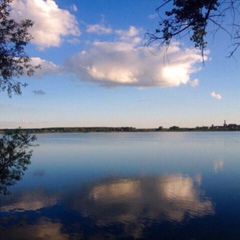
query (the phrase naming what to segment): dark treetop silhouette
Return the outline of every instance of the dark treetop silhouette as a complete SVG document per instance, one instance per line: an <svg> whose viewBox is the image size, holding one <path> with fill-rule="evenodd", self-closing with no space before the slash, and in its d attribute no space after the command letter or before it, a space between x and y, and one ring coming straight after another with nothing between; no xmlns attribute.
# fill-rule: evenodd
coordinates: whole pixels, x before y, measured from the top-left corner
<svg viewBox="0 0 240 240"><path fill-rule="evenodd" d="M185 36L189 36L190 40L194 43L194 47L199 49L204 57L204 51L207 45L205 37L211 33L214 35L218 30L222 30L230 36L232 43L229 54L230 58L240 45L240 0L232 0L228 1L224 0L164 0L162 4L156 10L160 17L159 25L154 33L147 33L149 38L148 45L155 41L160 42L160 45L169 45L174 38L181 38Z"/></svg>
<svg viewBox="0 0 240 240"><path fill-rule="evenodd" d="M27 19L17 22L10 17L11 7L11 2L14 0L0 0L0 91L6 91L11 98L13 92L14 93L20 96L21 92L21 87L25 87L27 84L15 80L23 75L28 75L30 76L34 74L35 69L39 67L30 65L31 59L26 53L24 49L27 44L31 41L33 37L28 32L29 28L33 26L33 21Z"/></svg>

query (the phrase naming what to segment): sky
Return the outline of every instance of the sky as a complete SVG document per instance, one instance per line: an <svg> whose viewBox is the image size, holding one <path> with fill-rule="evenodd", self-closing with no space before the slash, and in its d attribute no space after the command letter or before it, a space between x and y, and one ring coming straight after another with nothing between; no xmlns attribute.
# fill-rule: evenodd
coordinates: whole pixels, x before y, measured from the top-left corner
<svg viewBox="0 0 240 240"><path fill-rule="evenodd" d="M18 21L27 18L33 20L35 25L29 30L34 38L26 48L26 52L32 59L32 64L41 64L41 69L37 70L34 76L30 77L23 76L18 80L29 85L22 90L22 95L13 95L10 99L6 92L0 92L0 128L84 127L122 127L151 128L178 126L187 127L223 125L225 119L227 124L234 123L240 124L240 78L240 50L236 52L234 58L226 58L229 52L230 38L226 33L220 31L215 35L210 35L208 39L208 46L205 54L206 58L203 64L201 55L186 38L174 40L168 48L160 47L157 42L147 47L146 32L154 32L158 26L159 16L155 10L162 1L156 0L107 0L13 0L11 17Z"/></svg>

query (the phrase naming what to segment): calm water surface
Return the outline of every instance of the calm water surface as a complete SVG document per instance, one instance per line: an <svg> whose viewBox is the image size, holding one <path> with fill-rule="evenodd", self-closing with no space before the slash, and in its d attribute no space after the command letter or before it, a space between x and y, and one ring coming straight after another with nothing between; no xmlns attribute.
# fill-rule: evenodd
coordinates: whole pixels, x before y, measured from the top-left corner
<svg viewBox="0 0 240 240"><path fill-rule="evenodd" d="M12 194L8 196L0 195L0 240L20 239L41 240L109 239L240 239L240 132L218 132L158 133L101 133L79 134L48 134L38 135L38 142L40 146L34 149L32 161L22 180L9 189Z"/></svg>

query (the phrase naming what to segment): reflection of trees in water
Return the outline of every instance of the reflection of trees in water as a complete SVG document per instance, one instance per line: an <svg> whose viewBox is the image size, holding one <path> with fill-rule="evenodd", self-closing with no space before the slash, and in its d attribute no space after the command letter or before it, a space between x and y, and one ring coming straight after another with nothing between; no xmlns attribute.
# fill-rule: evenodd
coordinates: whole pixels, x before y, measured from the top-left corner
<svg viewBox="0 0 240 240"><path fill-rule="evenodd" d="M0 138L0 194L9 194L8 187L12 186L18 181L19 181L24 174L24 172L27 168L27 166L32 162L30 161L33 151L29 148L36 145L31 144L36 140L36 136L25 132L23 132L19 129L16 130L8 131L4 132L6 133Z"/></svg>

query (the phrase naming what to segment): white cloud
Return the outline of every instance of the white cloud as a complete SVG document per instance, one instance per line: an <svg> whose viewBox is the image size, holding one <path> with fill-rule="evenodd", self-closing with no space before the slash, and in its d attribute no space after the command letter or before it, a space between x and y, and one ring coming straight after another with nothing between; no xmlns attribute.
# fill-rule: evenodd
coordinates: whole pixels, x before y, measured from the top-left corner
<svg viewBox="0 0 240 240"><path fill-rule="evenodd" d="M52 74L59 73L61 72L61 68L54 64L54 63L41 59L37 57L33 58L31 58L31 63L33 66L37 66L40 65L40 68L35 71L34 76L37 77L43 77L41 76Z"/></svg>
<svg viewBox="0 0 240 240"><path fill-rule="evenodd" d="M222 98L222 96L220 94L216 93L214 91L209 94L214 98L218 100L221 100Z"/></svg>
<svg viewBox="0 0 240 240"><path fill-rule="evenodd" d="M137 37L139 39L140 39L138 35L140 34L142 30L137 28L133 26L130 26L129 29L125 30L120 29L113 31L113 29L109 27L104 26L104 20L102 20L100 24L98 24L88 25L86 31L89 33L95 33L100 35L105 34L109 34L113 33L119 36L120 40L125 42L129 42L130 39L132 43L133 41L133 39ZM140 41L136 42L139 43L139 42Z"/></svg>
<svg viewBox="0 0 240 240"><path fill-rule="evenodd" d="M59 47L64 37L69 36L76 36L80 35L80 30L79 30L77 21L74 15L70 14L70 12L66 10L60 9L54 0L16 0L12 2L13 11L11 13L13 18L18 21L24 19L30 19L34 21L34 24L30 31L34 38L32 42L42 49L49 47Z"/></svg>
<svg viewBox="0 0 240 240"><path fill-rule="evenodd" d="M199 80L197 79L192 80L194 81L190 81L190 85L193 87L195 87L199 85Z"/></svg>
<svg viewBox="0 0 240 240"><path fill-rule="evenodd" d="M139 37L139 33L140 34L142 30L140 29L135 28L134 26L130 26L128 30L116 30L115 33L116 34L118 35L120 39L118 39L122 42L131 43L134 45L140 44L139 43L143 40Z"/></svg>
<svg viewBox="0 0 240 240"><path fill-rule="evenodd" d="M77 12L78 10L76 5L74 3L71 7L71 9L72 11Z"/></svg>
<svg viewBox="0 0 240 240"><path fill-rule="evenodd" d="M116 30L115 32L119 35L123 37L133 37L139 34L139 30L133 26L130 26L128 30Z"/></svg>
<svg viewBox="0 0 240 240"><path fill-rule="evenodd" d="M112 29L104 26L105 25L99 24L96 24L92 25L88 25L87 30L85 30L89 33L95 33L100 35L104 34L108 34L112 33Z"/></svg>
<svg viewBox="0 0 240 240"><path fill-rule="evenodd" d="M195 67L195 64L202 61L201 55L194 49L182 49L178 43L175 43L168 47L168 50L164 49L160 49L158 54L154 55L148 48L137 44L136 38L138 38L138 30L132 27L127 31L117 31L121 38L116 42L95 42L90 45L89 49L81 52L65 61L65 66L70 73L75 73L79 80L96 82L106 87L121 86L119 85L142 87L169 87L178 86L190 82L190 75L195 72L199 71L201 69ZM166 57L166 50L167 52L167 61L163 62ZM197 80L193 80L194 84L197 84Z"/></svg>

